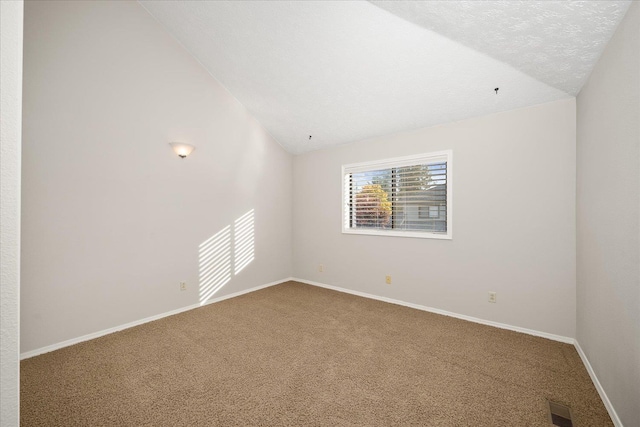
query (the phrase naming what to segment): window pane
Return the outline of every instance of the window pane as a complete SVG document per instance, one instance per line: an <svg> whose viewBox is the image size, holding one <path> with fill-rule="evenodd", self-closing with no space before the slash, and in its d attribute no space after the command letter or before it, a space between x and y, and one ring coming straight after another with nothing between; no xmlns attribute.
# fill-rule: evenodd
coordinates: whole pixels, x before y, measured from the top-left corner
<svg viewBox="0 0 640 427"><path fill-rule="evenodd" d="M447 232L446 213L446 162L442 163L426 164L395 168L396 180L393 203L394 207L394 228L400 230L438 232Z"/></svg>
<svg viewBox="0 0 640 427"><path fill-rule="evenodd" d="M373 228L382 229L391 228L391 224L392 204L390 196L391 190L391 169L382 169L384 170L371 171L352 174L352 197L353 208L352 227L357 228Z"/></svg>

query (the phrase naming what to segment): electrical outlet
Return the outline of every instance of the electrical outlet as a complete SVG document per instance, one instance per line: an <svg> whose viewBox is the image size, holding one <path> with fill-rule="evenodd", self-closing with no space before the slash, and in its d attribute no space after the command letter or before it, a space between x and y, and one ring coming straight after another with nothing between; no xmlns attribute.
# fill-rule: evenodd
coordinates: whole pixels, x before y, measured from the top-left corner
<svg viewBox="0 0 640 427"><path fill-rule="evenodd" d="M319 272L323 272L324 271L324 267L323 264L319 264L318 269Z"/></svg>
<svg viewBox="0 0 640 427"><path fill-rule="evenodd" d="M496 303L497 293L495 292L489 292L488 297L488 301L491 303Z"/></svg>
<svg viewBox="0 0 640 427"><path fill-rule="evenodd" d="M187 290L187 286L186 282L180 282L180 289L181 291L185 291Z"/></svg>
<svg viewBox="0 0 640 427"><path fill-rule="evenodd" d="M385 279L386 280L386 284L391 284L392 282L391 276L389 275L387 275Z"/></svg>

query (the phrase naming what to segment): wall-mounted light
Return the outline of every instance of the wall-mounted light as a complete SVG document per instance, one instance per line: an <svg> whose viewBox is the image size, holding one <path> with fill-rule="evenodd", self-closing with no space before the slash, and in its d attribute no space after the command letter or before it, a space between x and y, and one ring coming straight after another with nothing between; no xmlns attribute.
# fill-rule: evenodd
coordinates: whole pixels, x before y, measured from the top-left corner
<svg viewBox="0 0 640 427"><path fill-rule="evenodd" d="M176 154L183 159L187 157L195 148L194 146L185 143L177 142L171 142L170 144Z"/></svg>

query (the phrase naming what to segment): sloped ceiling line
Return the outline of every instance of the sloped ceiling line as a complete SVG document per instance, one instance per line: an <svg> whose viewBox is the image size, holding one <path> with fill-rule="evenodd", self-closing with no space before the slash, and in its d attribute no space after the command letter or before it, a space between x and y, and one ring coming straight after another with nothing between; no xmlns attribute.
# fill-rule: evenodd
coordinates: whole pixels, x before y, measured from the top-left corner
<svg viewBox="0 0 640 427"><path fill-rule="evenodd" d="M211 1L138 1L166 28L290 152L296 154L350 142L562 99L577 93L627 8L629 1L442 1L417 2L317 1L239 2ZM560 31L563 20L567 27Z"/></svg>

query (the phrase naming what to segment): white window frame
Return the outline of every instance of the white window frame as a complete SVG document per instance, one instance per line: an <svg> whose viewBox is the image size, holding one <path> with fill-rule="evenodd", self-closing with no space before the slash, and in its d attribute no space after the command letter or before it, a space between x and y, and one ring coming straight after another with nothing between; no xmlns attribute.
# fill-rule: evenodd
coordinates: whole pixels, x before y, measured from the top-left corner
<svg viewBox="0 0 640 427"><path fill-rule="evenodd" d="M342 187L342 208L341 213L342 233L347 234L402 237L452 240L453 224L452 220L453 214L453 155L452 150L440 151L401 157L390 158L366 162L342 165L341 183ZM446 202L446 211L447 229L446 233L438 233L423 231L383 230L377 229L354 229L349 226L349 204L347 199L349 192L349 183L346 179L347 174L396 167L409 166L428 163L437 163L446 161L447 165L446 179L447 183Z"/></svg>

